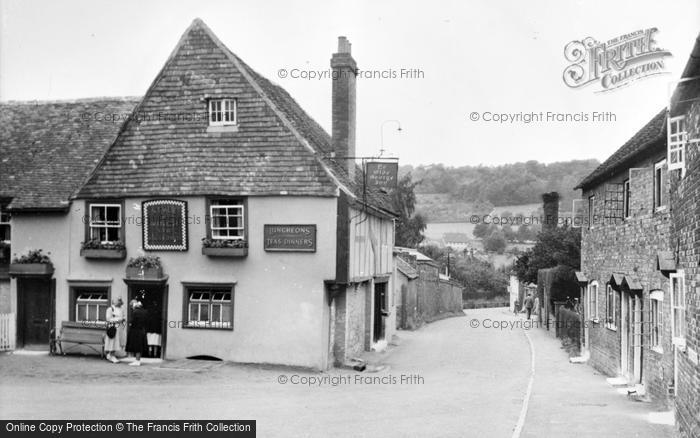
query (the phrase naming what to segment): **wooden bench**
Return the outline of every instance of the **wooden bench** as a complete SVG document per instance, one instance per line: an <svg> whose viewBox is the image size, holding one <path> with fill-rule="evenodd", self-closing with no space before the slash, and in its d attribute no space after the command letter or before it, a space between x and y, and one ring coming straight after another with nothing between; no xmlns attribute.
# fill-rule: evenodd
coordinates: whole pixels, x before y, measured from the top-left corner
<svg viewBox="0 0 700 438"><path fill-rule="evenodd" d="M63 355L81 346L87 347L91 350L100 355L100 357L104 357L104 346L105 326L100 324L68 321L62 321L60 334L56 341L61 353ZM82 354L87 354L83 350Z"/></svg>

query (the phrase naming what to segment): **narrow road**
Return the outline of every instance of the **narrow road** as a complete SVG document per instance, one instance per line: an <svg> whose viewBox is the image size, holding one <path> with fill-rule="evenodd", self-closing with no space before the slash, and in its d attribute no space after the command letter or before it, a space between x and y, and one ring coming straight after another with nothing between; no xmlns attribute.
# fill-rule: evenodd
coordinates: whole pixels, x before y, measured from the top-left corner
<svg viewBox="0 0 700 438"><path fill-rule="evenodd" d="M614 422L621 422L622 436L668 436L669 427L649 426L644 417L649 408L645 404L630 402L605 385L604 379L586 365L570 365L558 342L540 329L525 330L517 325L520 320L502 309L467 310L467 316L438 321L413 332L399 332L400 345L383 354L374 354L386 368L375 374L336 369L325 373L275 367L192 361L173 361L162 366L150 365L137 368L114 364L96 358L0 355L0 418L14 419L256 419L259 437L511 437L520 419L531 373L531 353L526 334L534 341L536 364L534 382L521 437L604 436ZM586 425L600 416L598 423Z"/></svg>

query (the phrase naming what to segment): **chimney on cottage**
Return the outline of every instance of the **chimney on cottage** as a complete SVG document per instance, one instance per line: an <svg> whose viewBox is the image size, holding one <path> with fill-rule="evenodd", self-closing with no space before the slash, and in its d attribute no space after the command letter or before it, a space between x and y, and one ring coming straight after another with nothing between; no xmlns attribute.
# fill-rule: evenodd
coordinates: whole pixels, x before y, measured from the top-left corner
<svg viewBox="0 0 700 438"><path fill-rule="evenodd" d="M338 51L332 55L331 62L332 74L332 143L333 151L338 160L347 170L352 180L355 172L355 159L345 159L345 157L355 157L356 106L356 74L357 68L356 63L351 54L351 43L343 36L339 36L338 41Z"/></svg>
<svg viewBox="0 0 700 438"><path fill-rule="evenodd" d="M543 203L544 221L542 228L543 231L553 230L557 228L558 223L559 203L560 196L559 196L558 192L552 192L548 193L544 193L542 196Z"/></svg>

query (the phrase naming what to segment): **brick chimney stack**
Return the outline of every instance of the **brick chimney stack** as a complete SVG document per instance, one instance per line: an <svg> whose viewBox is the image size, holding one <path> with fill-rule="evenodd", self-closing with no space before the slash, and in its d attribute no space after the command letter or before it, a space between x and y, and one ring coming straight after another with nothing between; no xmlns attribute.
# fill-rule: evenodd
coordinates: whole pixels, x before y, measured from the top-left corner
<svg viewBox="0 0 700 438"><path fill-rule="evenodd" d="M338 41L338 51L331 56L331 67L333 72L332 83L332 147L336 157L355 157L356 108L356 74L357 68L356 63L351 54L351 43L343 36L339 36ZM347 169L352 181L355 171L355 159L340 159L339 161Z"/></svg>
<svg viewBox="0 0 700 438"><path fill-rule="evenodd" d="M560 195L556 192L542 194L543 206L544 218L544 222L542 227L543 231L548 230L553 230L557 228L558 224L559 203Z"/></svg>

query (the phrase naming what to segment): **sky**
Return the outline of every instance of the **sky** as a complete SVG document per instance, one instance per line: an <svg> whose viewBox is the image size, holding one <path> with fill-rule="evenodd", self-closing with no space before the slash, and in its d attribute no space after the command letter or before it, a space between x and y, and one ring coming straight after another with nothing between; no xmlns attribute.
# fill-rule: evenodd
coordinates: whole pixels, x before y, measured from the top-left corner
<svg viewBox="0 0 700 438"><path fill-rule="evenodd" d="M353 57L367 76L359 78L357 92L357 155L399 157L401 164L492 165L533 160L547 163L575 159L605 159L666 105L673 82L678 79L700 30L700 3L695 0L659 1L524 1L520 0L486 1L288 1L206 1L81 1L0 0L0 100L53 100L109 96L142 96L193 19L200 17L225 45L261 74L283 87L329 132L331 127L331 79L302 78L307 72L326 71L340 35L351 41ZM673 55L664 59L664 73L600 94L595 87L568 88L561 77L568 63L563 50L569 42L589 37L603 41L646 28L657 28L656 44ZM483 120L493 114L522 113L588 114L589 121L496 122ZM591 121L594 112L612 114L599 121ZM400 78L402 69L412 74Z"/></svg>

